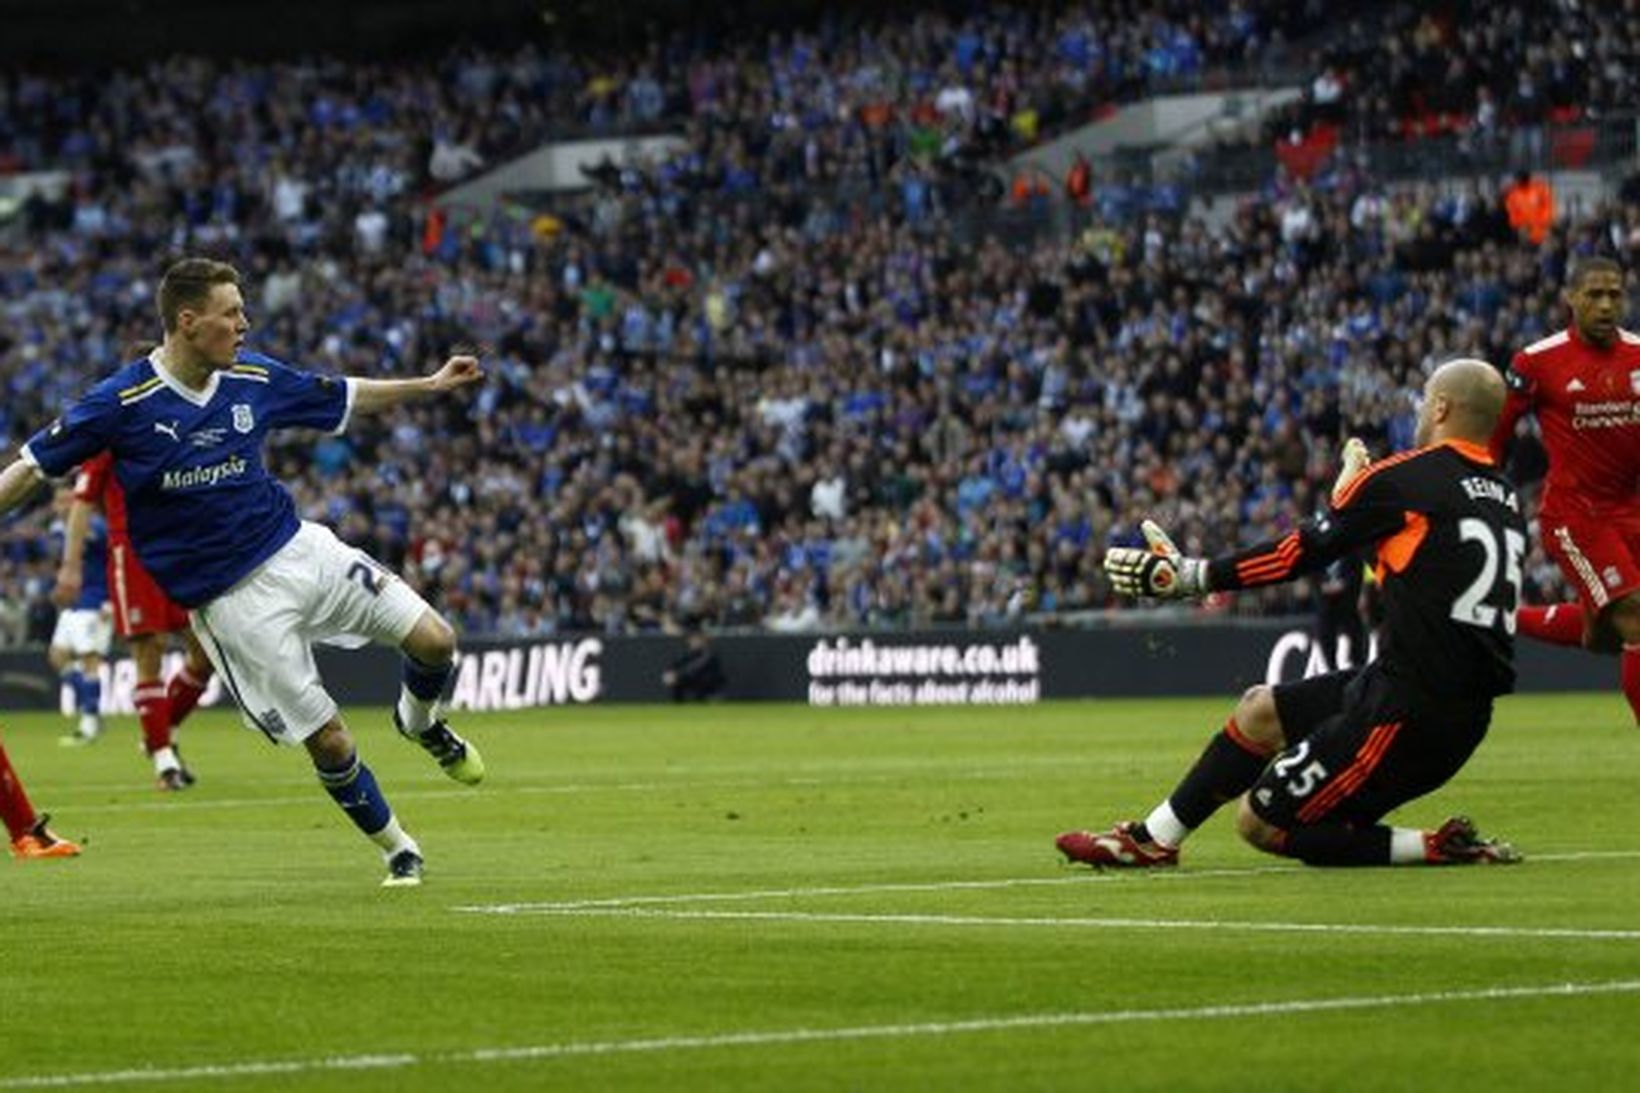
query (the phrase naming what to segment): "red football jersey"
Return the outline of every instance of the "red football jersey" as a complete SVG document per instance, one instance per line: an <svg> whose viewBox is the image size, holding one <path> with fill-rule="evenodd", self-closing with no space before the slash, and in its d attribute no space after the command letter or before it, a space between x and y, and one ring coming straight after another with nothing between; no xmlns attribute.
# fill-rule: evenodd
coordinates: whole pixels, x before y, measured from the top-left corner
<svg viewBox="0 0 1640 1093"><path fill-rule="evenodd" d="M1640 335L1621 329L1611 347L1599 348L1580 338L1573 327L1529 345L1514 356L1508 375L1509 397L1492 446L1499 452L1507 443L1520 416L1535 412L1549 460L1542 509L1592 513L1635 508L1640 499Z"/></svg>
<svg viewBox="0 0 1640 1093"><path fill-rule="evenodd" d="M74 494L77 499L103 506L110 542L130 542L125 501L122 488L113 472L113 454L106 450L82 464L75 482Z"/></svg>

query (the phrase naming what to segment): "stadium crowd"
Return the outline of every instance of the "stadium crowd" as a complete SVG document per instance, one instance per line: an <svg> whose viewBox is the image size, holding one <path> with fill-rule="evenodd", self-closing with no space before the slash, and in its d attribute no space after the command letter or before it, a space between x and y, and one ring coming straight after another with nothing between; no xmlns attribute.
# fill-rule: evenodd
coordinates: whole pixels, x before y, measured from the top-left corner
<svg viewBox="0 0 1640 1093"><path fill-rule="evenodd" d="M195 60L97 83L39 75L11 81L0 107L13 166L71 166L74 182L59 199L35 197L0 238L0 424L16 446L90 380L156 337L152 295L162 256L192 250L231 259L246 273L255 348L316 369L363 375L418 373L454 345L481 348L491 378L467 407L417 408L332 438L283 441L273 469L295 488L299 508L391 564L466 631L513 635L668 628L976 624L1114 605L1097 563L1106 543L1132 541L1140 516L1155 515L1201 553L1283 530L1317 505L1343 435L1362 434L1380 454L1409 442L1415 394L1429 365L1459 350L1502 360L1561 320L1555 293L1571 254L1640 246L1640 220L1630 205L1559 220L1541 246L1519 239L1492 185L1396 190L1347 165L1310 186L1279 179L1222 225L1144 207L1091 218L1074 237L1020 249L961 230L962 178L941 170L946 138L918 143L912 110L872 154L858 74L912 56L924 78L882 77L940 115L941 79L963 69L966 27L923 17L847 49L783 39L764 64L732 52L714 61L657 47L604 85L584 66L535 84L557 59L458 52L427 68L373 70L322 63L219 68ZM659 116L687 113L688 147L668 160L614 173L578 215L434 213L424 193L563 120L641 119L643 72L660 83ZM43 626L55 556L39 514L5 531L0 582L23 629ZM1078 61L1025 68L1008 60L1118 6L1085 4L1021 42L1008 20L975 30L973 73L1051 83ZM1199 50L1219 57L1249 48L1232 30L1277 5L1241 4L1191 30ZM1148 5L1122 55L1145 56L1179 5ZM1241 595L1217 609L1259 613L1304 606L1303 591ZM830 117L841 102L853 121L789 124L770 110L781 103ZM1548 595L1559 578L1534 545L1530 597Z"/></svg>
<svg viewBox="0 0 1640 1093"><path fill-rule="evenodd" d="M939 144L952 138L998 152L1034 142L1043 134L1090 120L1096 110L1181 83L1229 79L1227 73L1282 55L1286 41L1324 23L1324 4L1236 0L1212 13L1184 0L1085 0L1067 5L976 5L964 13L897 13L870 20L840 9L805 31L654 29L640 47L616 53L525 44L509 52L458 46L437 57L386 62L336 58L280 63L214 63L201 58L165 58L139 70L59 76L23 68L0 77L0 173L45 167L108 168L116 158L199 172L216 184L228 162L313 176L332 173L344 157L365 169L386 150L403 172L449 182L479 166L563 136L685 127L743 131L750 159L795 133L832 149L891 133L897 145Z"/></svg>
<svg viewBox="0 0 1640 1093"><path fill-rule="evenodd" d="M1533 166L1545 159L1547 129L1631 113L1640 94L1640 26L1633 1L1603 7L1571 0L1534 3L1482 3L1472 0L1415 3L1399 0L1377 14L1374 30L1344 35L1316 57L1304 99L1268 118L1267 139L1282 139L1327 128L1352 141L1412 140L1445 134L1457 135L1467 149L1482 150L1506 147L1517 160Z"/></svg>

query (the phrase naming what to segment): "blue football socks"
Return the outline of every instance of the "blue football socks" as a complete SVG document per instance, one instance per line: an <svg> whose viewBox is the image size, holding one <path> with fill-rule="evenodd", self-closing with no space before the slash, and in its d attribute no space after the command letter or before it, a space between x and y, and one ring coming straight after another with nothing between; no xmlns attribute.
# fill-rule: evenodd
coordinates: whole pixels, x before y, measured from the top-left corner
<svg viewBox="0 0 1640 1093"><path fill-rule="evenodd" d="M355 751L342 768L332 769L315 766L319 779L329 794L363 833L373 837L387 828L392 818L392 811L385 799L370 768L362 762Z"/></svg>

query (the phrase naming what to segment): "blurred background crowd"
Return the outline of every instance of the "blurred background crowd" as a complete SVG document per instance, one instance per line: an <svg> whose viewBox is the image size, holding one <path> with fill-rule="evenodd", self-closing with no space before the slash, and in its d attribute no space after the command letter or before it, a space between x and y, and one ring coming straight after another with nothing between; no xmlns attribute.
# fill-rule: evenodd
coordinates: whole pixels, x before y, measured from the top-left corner
<svg viewBox="0 0 1640 1093"><path fill-rule="evenodd" d="M197 252L235 262L245 276L256 350L337 375L421 375L455 349L478 350L490 375L474 398L361 421L343 438L284 434L270 455L301 509L397 569L468 633L509 635L751 627L779 629L983 625L1121 609L1098 571L1101 552L1155 516L1198 553L1279 535L1320 506L1343 437L1360 434L1379 456L1410 443L1414 394L1431 364L1461 352L1497 362L1566 321L1557 296L1569 261L1596 250L1628 260L1640 242L1640 203L1526 207L1566 130L1633 108L1637 3L1372 4L1379 34L1340 32L1321 3L1122 1L820 16L807 27L701 33L653 28L614 49L467 42L403 58L230 59L193 55L91 68L19 64L0 73L0 174L66 170L68 186L15 203L0 224L0 427L13 451L92 381L158 340L153 291L167 258ZM1264 165L1252 188L1210 206L1199 158L1164 180L1109 170L1011 185L1007 158L1159 90L1234 82L1296 63L1305 93L1250 140ZM482 213L437 205L438 194L542 142L577 133L679 133L675 152L589 172L587 193L558 204L512 202ZM56 553L43 508L7 526L0 538L0 594L13 639L48 634ZM1384 140L1496 151L1490 171L1411 183L1388 176L1370 150ZM1250 614L1308 609L1302 585L1210 602L1205 609ZM1527 598L1562 595L1557 575L1534 542ZM1541 477L1541 455L1525 442L1514 468L1526 483Z"/></svg>

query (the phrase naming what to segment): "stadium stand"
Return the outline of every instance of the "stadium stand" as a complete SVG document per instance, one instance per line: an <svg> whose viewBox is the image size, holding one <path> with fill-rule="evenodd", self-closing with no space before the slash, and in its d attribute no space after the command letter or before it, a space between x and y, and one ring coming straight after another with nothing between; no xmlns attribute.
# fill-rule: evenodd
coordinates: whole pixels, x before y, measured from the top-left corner
<svg viewBox="0 0 1640 1093"><path fill-rule="evenodd" d="M1586 165L1614 119L1626 131L1640 88L1640 37L1633 20L1582 3L1482 4L1466 0L1442 0L1436 3L1393 3L1353 19L1358 32L1341 35L1313 57L1303 98L1267 116L1258 140L1294 175L1307 178L1340 148L1371 146L1378 162L1397 157L1411 165L1434 144L1450 149L1450 159L1460 168L1576 168Z"/></svg>
<svg viewBox="0 0 1640 1093"><path fill-rule="evenodd" d="M991 161L1109 103L1281 47L1275 13L1316 7L1242 2L1209 19L1178 3L1086 4L1047 20L1003 8L964 20L925 15L842 36L833 29L714 43L660 37L614 62L541 50L459 47L426 61L169 61L105 76L13 71L0 89L0 170L63 168L72 182L60 196L33 195L0 230L0 423L15 446L88 380L152 339L156 256L198 250L235 260L248 276L257 347L313 367L360 374L415 372L452 345L480 347L493 377L468 410L418 409L333 439L284 442L275 457L302 510L395 567L469 632L511 635L685 627L979 625L1115 607L1097 564L1105 544L1134 541L1139 515L1156 515L1197 552L1281 531L1318 504L1344 434L1362 434L1379 453L1407 443L1424 369L1460 349L1502 360L1560 317L1554 291L1572 254L1634 247L1640 222L1632 203L1557 217L1536 246L1511 229L1498 181L1402 186L1346 156L1304 181L1277 170L1221 224L1191 214L1184 198L1100 177L1071 234L1032 235L1030 247L985 226ZM443 212L427 201L442 186L557 133L640 128L679 123L688 146L676 156L604 175L574 206ZM0 578L17 629L49 631L50 546L38 518L4 532ZM1342 82L1341 110L1397 90L1396 68L1361 64ZM1301 587L1241 596L1208 609L1251 613L1305 609ZM1529 597L1558 594L1554 569L1533 544ZM1588 80L1612 84L1611 64L1587 64Z"/></svg>

